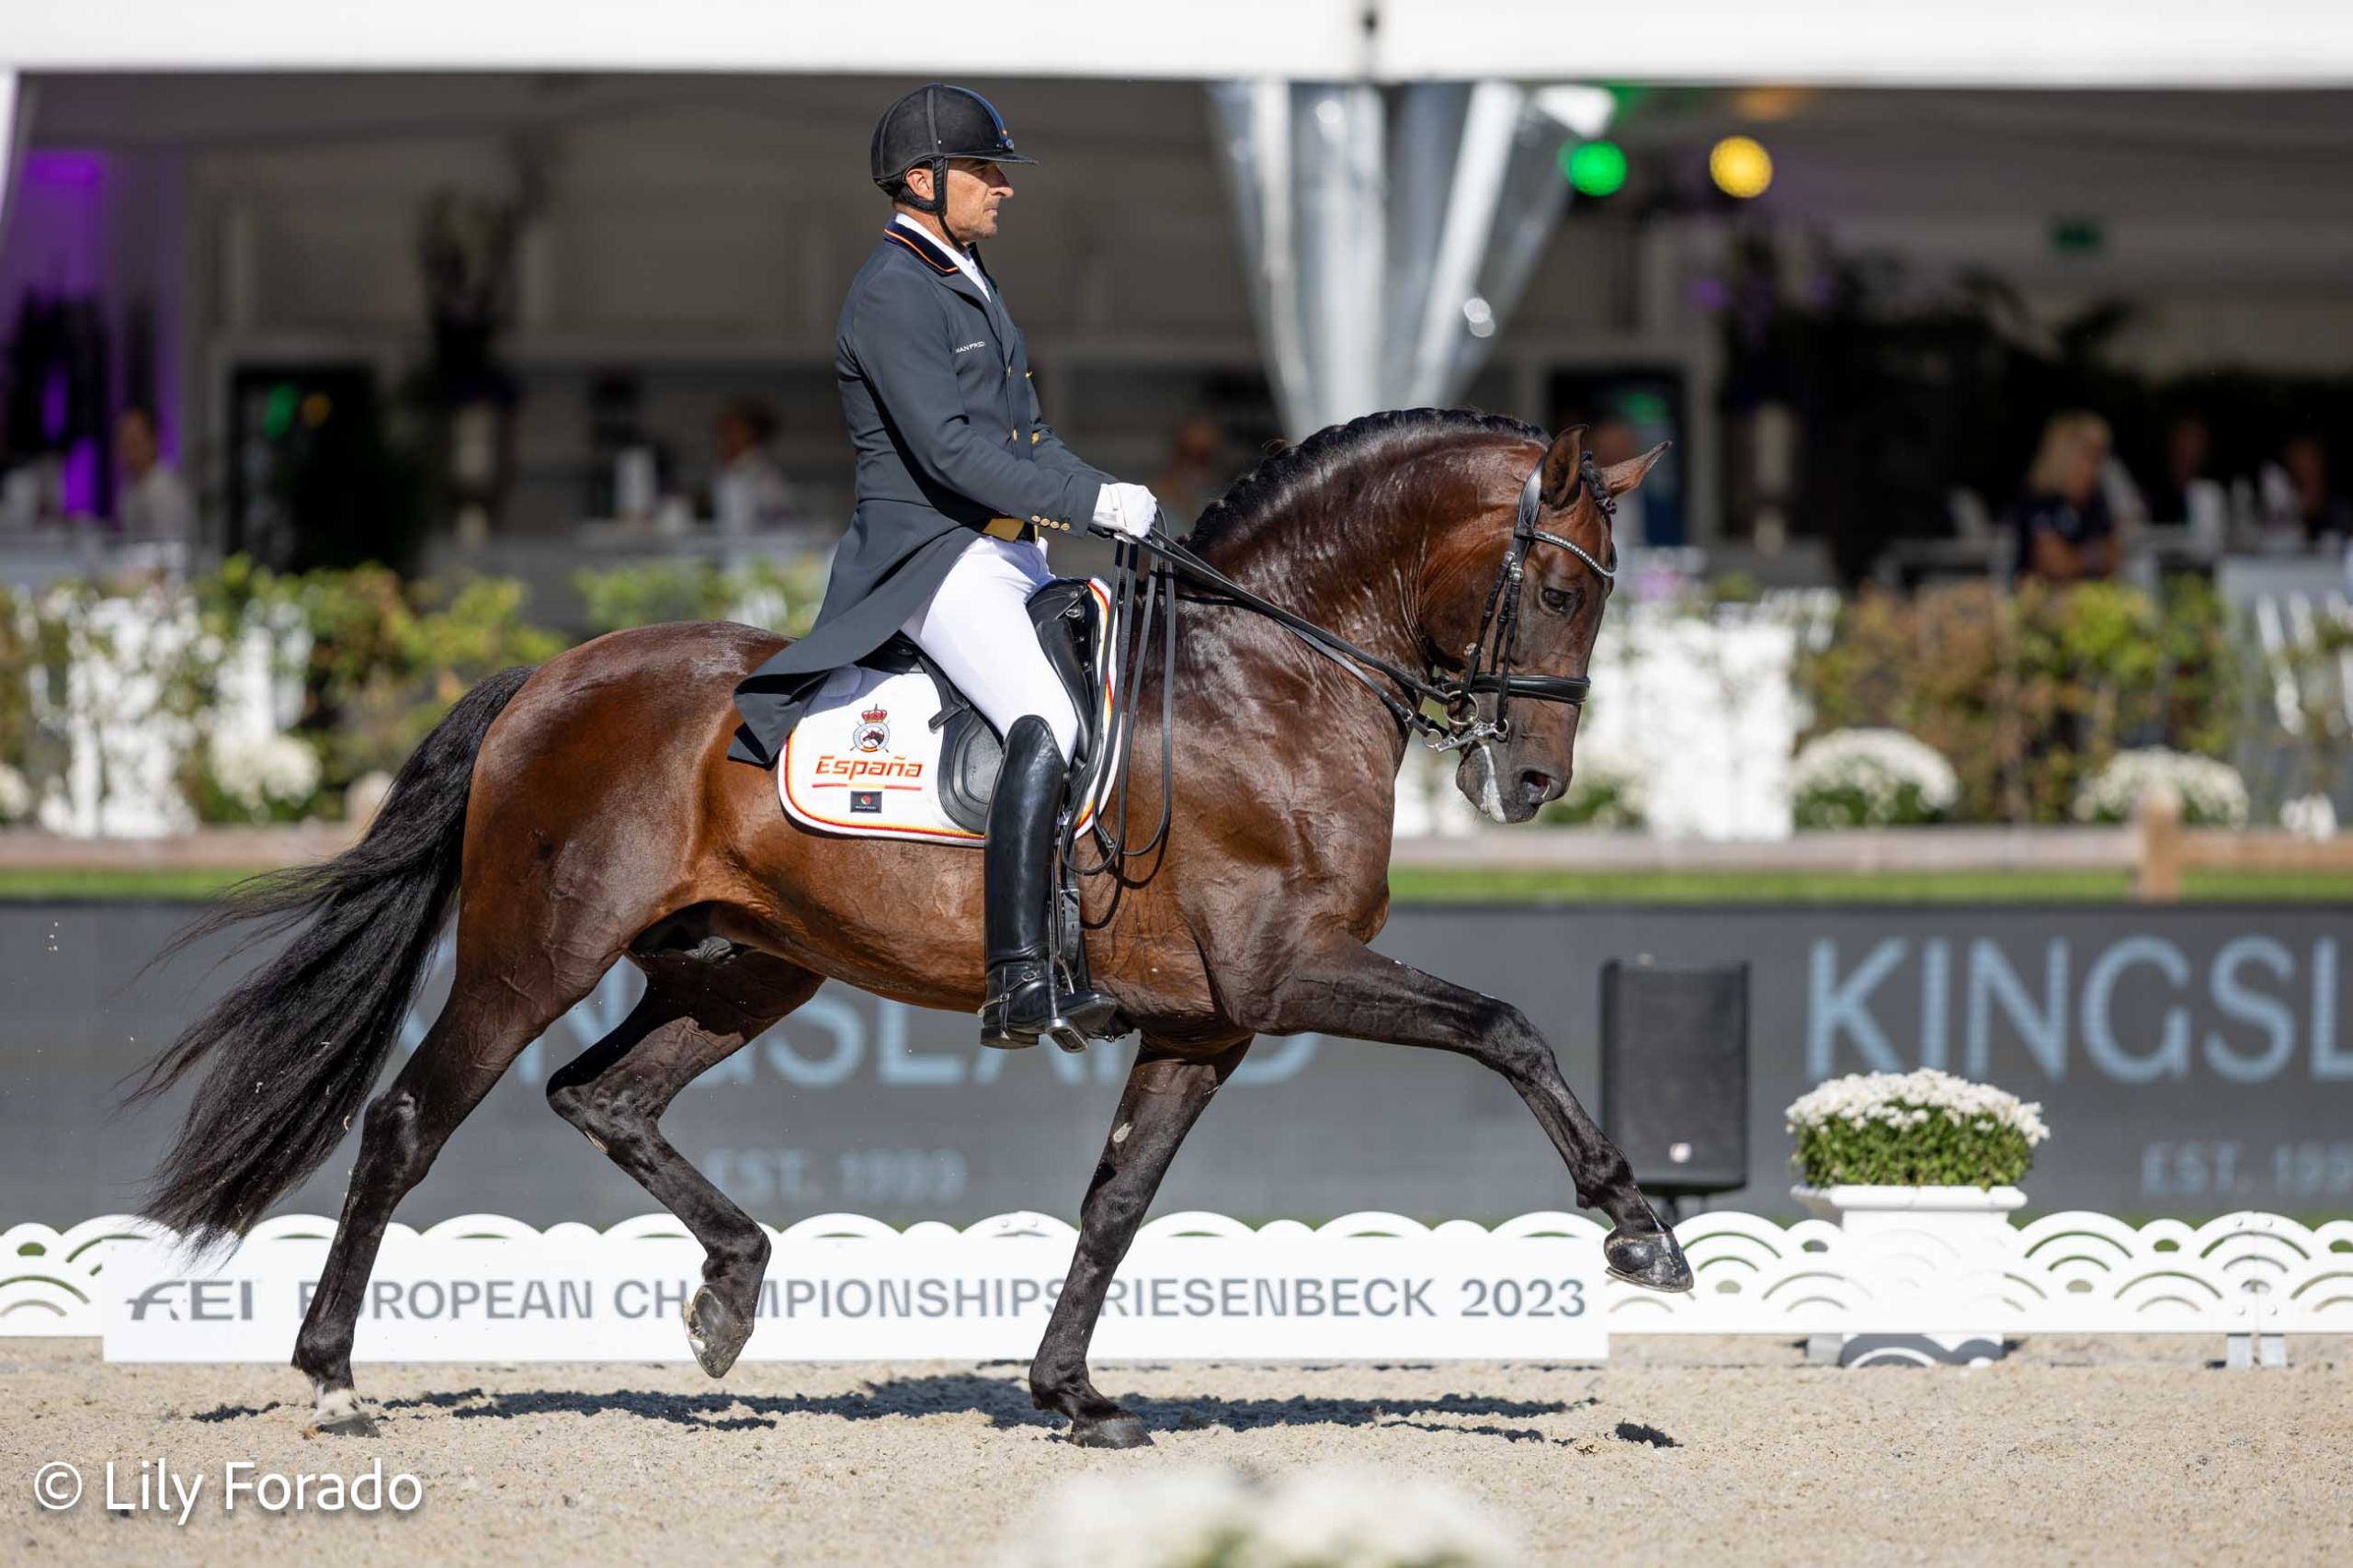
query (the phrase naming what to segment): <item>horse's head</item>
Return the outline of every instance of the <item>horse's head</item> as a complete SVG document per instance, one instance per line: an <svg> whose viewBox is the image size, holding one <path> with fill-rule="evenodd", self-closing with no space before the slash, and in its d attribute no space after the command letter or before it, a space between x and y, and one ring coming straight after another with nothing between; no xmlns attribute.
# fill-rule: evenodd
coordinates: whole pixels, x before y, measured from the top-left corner
<svg viewBox="0 0 2353 1568"><path fill-rule="evenodd" d="M1540 539L1526 548L1516 620L1504 614L1513 584L1496 585L1509 551L1518 497L1517 482L1498 515L1493 485L1483 487L1485 503L1457 525L1438 551L1424 627L1429 645L1449 671L1463 668L1494 591L1499 627L1511 626L1510 644L1503 649L1491 630L1481 673L1496 673L1495 656L1502 652L1511 675L1585 676L1613 582L1591 563L1616 564L1609 517L1581 476L1584 428L1578 426L1553 439L1540 460L1536 528L1574 543L1574 549ZM1515 696L1503 708L1503 733L1465 746L1457 769L1456 785L1467 799L1498 823L1522 823L1565 791L1572 776L1579 710L1573 705ZM1665 445L1597 472L1603 490L1613 499L1634 489L1666 449ZM1500 698L1490 691L1475 698L1481 718L1495 720Z"/></svg>

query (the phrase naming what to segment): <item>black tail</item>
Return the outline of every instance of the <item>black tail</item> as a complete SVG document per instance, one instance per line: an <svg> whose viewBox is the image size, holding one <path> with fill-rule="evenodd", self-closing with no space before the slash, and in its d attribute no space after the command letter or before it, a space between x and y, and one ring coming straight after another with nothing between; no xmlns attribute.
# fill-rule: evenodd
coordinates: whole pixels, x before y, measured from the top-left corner
<svg viewBox="0 0 2353 1568"><path fill-rule="evenodd" d="M126 1103L142 1101L170 1087L209 1056L212 1060L176 1141L156 1172L142 1212L198 1245L242 1233L286 1191L325 1161L360 1110L396 1038L457 889L472 776L486 732L532 672L516 667L489 677L472 690L410 756L364 838L333 860L258 876L233 889L222 907L178 936L165 955L226 928L253 922L248 943L300 927L292 940L188 1027L148 1068Z"/></svg>

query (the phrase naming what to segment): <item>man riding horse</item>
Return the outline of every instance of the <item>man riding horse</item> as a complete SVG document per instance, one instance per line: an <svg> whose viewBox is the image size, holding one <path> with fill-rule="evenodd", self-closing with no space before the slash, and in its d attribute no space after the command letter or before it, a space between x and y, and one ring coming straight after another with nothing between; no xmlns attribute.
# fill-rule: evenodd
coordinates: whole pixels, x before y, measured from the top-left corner
<svg viewBox="0 0 2353 1568"><path fill-rule="evenodd" d="M1164 597L1162 657L1131 663L1125 780L1160 818L1141 848L1128 843L1123 802L1081 893L1087 971L1140 1034L1135 1057L1079 1208L1079 1238L1029 1371L1032 1402L1068 1418L1074 1443L1128 1448L1150 1441L1142 1421L1092 1384L1086 1348L1123 1256L1188 1132L1260 1036L1317 1032L1352 1051L1378 1042L1459 1054L1501 1075L1529 1108L1585 1205L1611 1221L1600 1255L1610 1274L1650 1290L1690 1290L1690 1267L1619 1151L1577 1099L1541 1031L1519 1008L1374 950L1387 915L1394 780L1409 744L1459 754L1457 790L1498 823L1526 822L1567 788L1590 659L1618 566L1610 514L1660 452L1598 466L1582 438L1462 409L1378 413L1311 436L1240 480L1180 543L1146 531L1152 497L1078 463L1040 420L1017 333L969 243L992 232L1012 142L977 97L934 85L896 106L878 134L874 169L902 208L842 313L840 376L859 454L858 507L815 633L797 645L748 625L679 622L620 631L482 682L419 744L358 846L246 885L189 936L237 926L287 938L157 1055L138 1092L151 1096L203 1070L142 1211L195 1242L241 1234L357 1131L359 1143L339 1221L294 1348L322 1431L370 1431L350 1362L379 1246L401 1201L518 1056L625 961L646 980L628 1017L545 1081L548 1103L701 1243L704 1278L681 1312L691 1353L714 1378L729 1370L757 1323L772 1236L666 1140L660 1120L678 1093L838 981L907 1006L983 1009L990 1043L1021 1043L1044 1021L1046 853L1071 748L1065 702L1048 678L1021 602L1043 567L1031 530L1096 519L1186 578L1187 594ZM813 682L906 631L1005 733L1006 754L983 858L920 844L812 831L782 812L768 763ZM449 998L388 1084L381 1081L441 929L455 910ZM1104 1004L1074 994L1063 1008L1099 1021Z"/></svg>
<svg viewBox="0 0 2353 1568"><path fill-rule="evenodd" d="M1017 153L999 114L979 93L935 82L902 97L881 117L871 145L871 174L896 210L851 286L836 326L836 371L857 460L856 509L812 633L776 654L737 688L744 724L730 756L771 766L808 696L829 671L864 657L901 631L922 650L1000 733L1005 751L986 828L983 915L986 978L980 1039L990 1047L1029 1047L1051 1024L1095 1036L1111 1020L1117 1003L1091 989L1056 991L1046 934L1054 835L1080 720L1033 632L1027 600L1050 577L1041 530L1067 531L1076 520L1132 539L1148 533L1158 505L1144 486L1121 483L1077 460L1043 419L1026 360L1026 345L976 247L997 232L1000 207L1014 192L1002 165L1036 162Z"/></svg>

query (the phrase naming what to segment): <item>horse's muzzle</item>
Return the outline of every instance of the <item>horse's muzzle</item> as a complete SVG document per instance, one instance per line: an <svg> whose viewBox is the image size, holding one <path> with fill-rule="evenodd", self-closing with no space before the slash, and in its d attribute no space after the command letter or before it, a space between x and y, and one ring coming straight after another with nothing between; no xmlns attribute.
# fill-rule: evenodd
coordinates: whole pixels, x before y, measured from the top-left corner
<svg viewBox="0 0 2353 1568"><path fill-rule="evenodd" d="M1457 785L1461 793L1492 820L1506 824L1523 823L1534 817L1542 805L1565 792L1566 780L1536 767L1513 767L1497 756L1496 743L1489 742L1467 749L1458 770Z"/></svg>

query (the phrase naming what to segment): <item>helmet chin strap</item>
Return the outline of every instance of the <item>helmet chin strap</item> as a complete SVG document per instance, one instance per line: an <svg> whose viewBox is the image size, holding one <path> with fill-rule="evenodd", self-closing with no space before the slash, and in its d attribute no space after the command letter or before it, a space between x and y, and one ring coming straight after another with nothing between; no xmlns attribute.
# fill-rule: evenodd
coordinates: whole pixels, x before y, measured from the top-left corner
<svg viewBox="0 0 2353 1568"><path fill-rule="evenodd" d="M903 180L901 199L908 205L939 219L943 231L947 229L946 217L947 160L943 157L934 157L925 161L932 175L932 194L928 199L918 195L911 185Z"/></svg>
<svg viewBox="0 0 2353 1568"><path fill-rule="evenodd" d="M939 235L946 244L958 250L969 253L973 249L973 241L959 234L948 222L942 180L935 179L935 190L939 193L930 201L917 197L911 187L903 187L903 194L894 199L899 203L934 217L938 226Z"/></svg>
<svg viewBox="0 0 2353 1568"><path fill-rule="evenodd" d="M939 217L944 231L946 227L947 160L938 154L940 141L937 124L937 87L926 86L924 97L927 138L934 153L926 162L933 176L931 199L922 209Z"/></svg>

